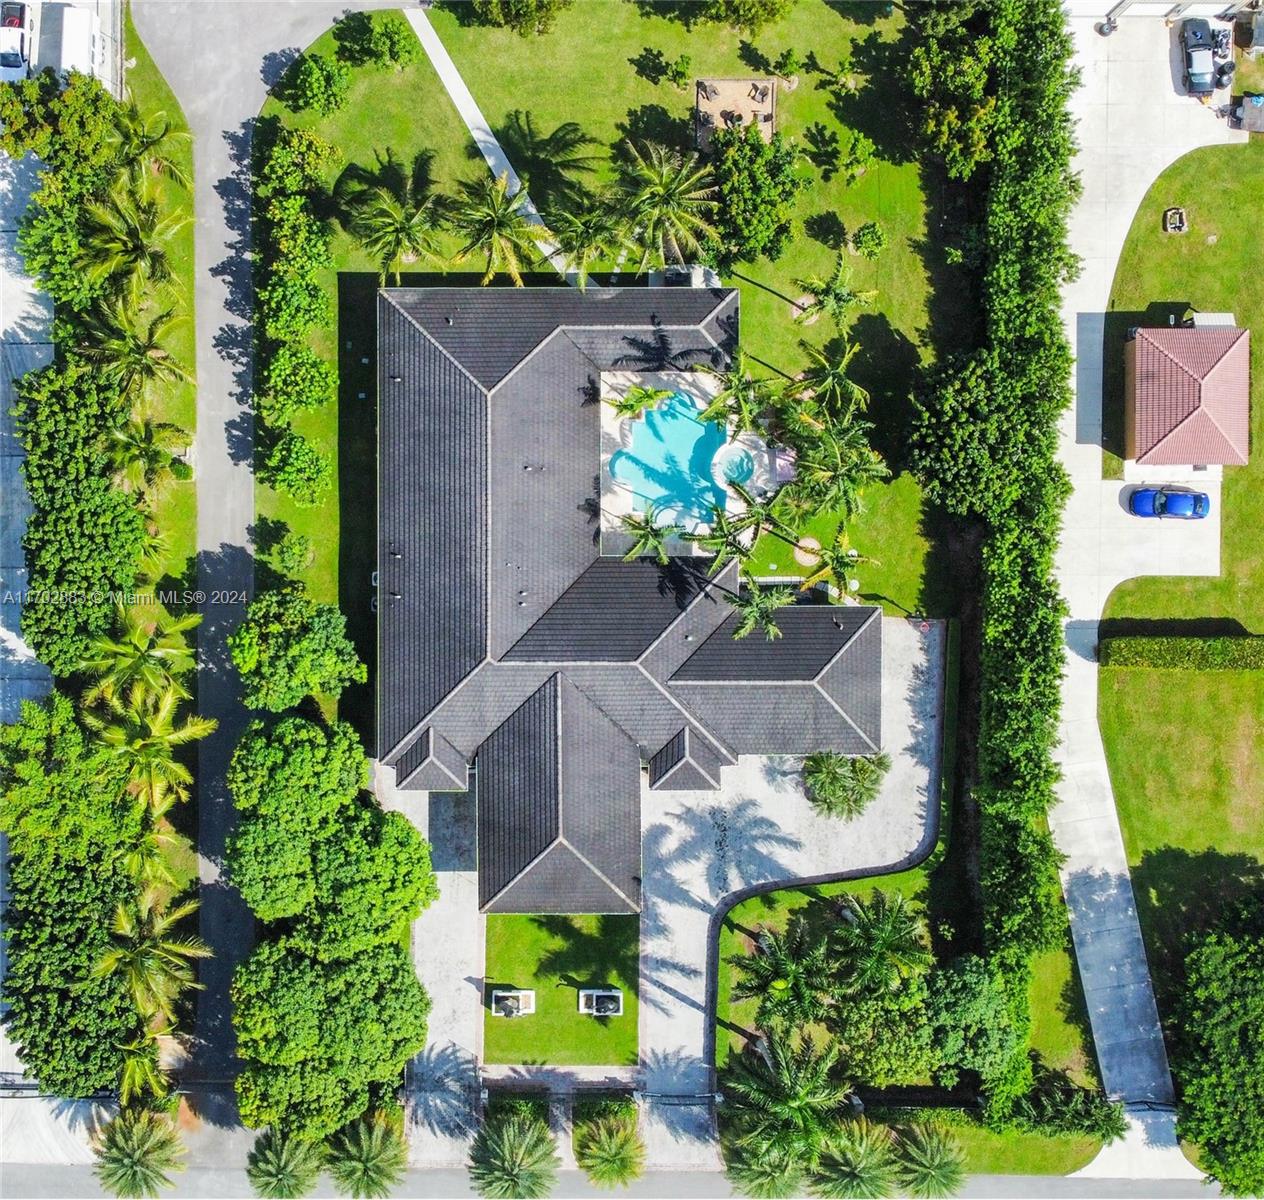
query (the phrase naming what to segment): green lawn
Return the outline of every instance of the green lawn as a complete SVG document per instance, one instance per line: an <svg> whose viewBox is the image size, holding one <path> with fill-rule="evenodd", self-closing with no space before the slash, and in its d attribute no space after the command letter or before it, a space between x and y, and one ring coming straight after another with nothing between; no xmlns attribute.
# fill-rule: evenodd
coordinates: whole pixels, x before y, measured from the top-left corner
<svg viewBox="0 0 1264 1200"><path fill-rule="evenodd" d="M489 915L486 924L486 963L483 1061L496 1064L603 1065L635 1065L638 1049L639 918L635 916L549 916ZM623 990L624 1012L620 1017L602 1018L580 1015L577 1010L579 988L614 986ZM537 1011L532 1015L515 1018L493 1017L488 1006L493 988L534 988Z"/></svg>
<svg viewBox="0 0 1264 1200"><path fill-rule="evenodd" d="M1189 153L1161 175L1143 201L1122 254L1114 282L1107 321L1108 394L1105 415L1106 451L1118 453L1122 436L1122 337L1128 325L1165 323L1169 313L1183 314L1186 308L1235 312L1239 325L1252 329L1252 401L1251 462L1247 467L1226 469L1222 501L1222 573L1217 579L1143 578L1121 584L1108 600L1106 619L1160 621L1235 622L1250 632L1264 633L1264 450L1264 271L1260 270L1259 207L1264 190L1264 139L1255 139L1244 146L1209 147ZM1184 236L1165 235L1161 229L1161 210L1176 204L1187 208L1191 230Z"/></svg>

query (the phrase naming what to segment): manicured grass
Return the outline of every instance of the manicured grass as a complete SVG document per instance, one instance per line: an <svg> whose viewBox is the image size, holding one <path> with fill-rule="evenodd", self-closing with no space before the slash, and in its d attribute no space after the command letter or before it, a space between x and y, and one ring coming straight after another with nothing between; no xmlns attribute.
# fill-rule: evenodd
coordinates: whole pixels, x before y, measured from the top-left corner
<svg viewBox="0 0 1264 1200"><path fill-rule="evenodd" d="M486 926L486 963L483 1061L500 1064L597 1065L634 1065L638 1057L639 918L635 916L545 916L489 915ZM623 990L623 1016L598 1019L577 1012L579 988L613 986ZM535 989L535 1014L516 1018L492 1017L489 1006L492 989L506 987Z"/></svg>
<svg viewBox="0 0 1264 1200"><path fill-rule="evenodd" d="M174 424L187 431L191 442L196 424L196 334L192 309L195 279L193 205L191 186L193 171L193 147L188 137L163 148L191 180L189 190L161 176L150 180L164 215L175 212L184 222L167 244L174 281L169 293L155 302L161 306L173 306L181 319L169 334L168 349L189 374L189 380L155 389L150 402L150 414L153 420ZM170 541L165 573L169 580L191 580L196 550L196 486L193 480L172 483L155 505L154 519ZM126 85L139 108L146 115L163 113L175 131L189 133L181 107L136 32L129 7L125 13L126 58L132 61L126 72Z"/></svg>
<svg viewBox="0 0 1264 1200"><path fill-rule="evenodd" d="M1264 883L1264 672L1166 671L1113 668L1101 670L1099 716L1132 875L1139 914L1161 1012L1168 1011L1182 975L1184 940L1189 932L1207 928L1226 904Z"/></svg>
<svg viewBox="0 0 1264 1200"><path fill-rule="evenodd" d="M1255 633L1264 633L1264 444L1264 273L1260 269L1258 204L1264 191L1264 138L1243 145L1210 147L1190 152L1161 175L1142 202L1116 272L1107 324L1108 387L1104 417L1106 449L1119 453L1122 437L1122 339L1128 325L1166 323L1168 313L1183 314L1186 308L1235 312L1238 324L1252 330L1251 463L1246 467L1226 469L1222 497L1222 569L1219 578L1143 578L1122 583L1107 601L1106 618L1157 621L1229 621ZM1191 230L1184 236L1165 235L1161 229L1162 210L1175 204L1186 208Z"/></svg>
<svg viewBox="0 0 1264 1200"><path fill-rule="evenodd" d="M979 1125L962 1123L953 1127L954 1133L965 1149L968 1174L1003 1175L1067 1175L1087 1165L1103 1147L1099 1138L1073 1136L1051 1137L1013 1132L1001 1134L992 1132Z"/></svg>
<svg viewBox="0 0 1264 1200"><path fill-rule="evenodd" d="M1067 945L1038 955L1033 962L1029 996L1032 1018L1031 1045L1051 1067L1065 1071L1077 1082L1090 1087L1098 1083L1087 1011L1076 962L1071 947Z"/></svg>

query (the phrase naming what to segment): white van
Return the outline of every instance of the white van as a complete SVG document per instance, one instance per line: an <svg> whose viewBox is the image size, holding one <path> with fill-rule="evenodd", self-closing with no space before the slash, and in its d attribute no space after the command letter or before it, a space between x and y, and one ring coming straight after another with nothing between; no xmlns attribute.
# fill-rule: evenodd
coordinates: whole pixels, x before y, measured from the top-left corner
<svg viewBox="0 0 1264 1200"><path fill-rule="evenodd" d="M60 9L61 27L59 66L61 72L77 71L83 74L96 76L100 74L101 36L99 18L95 12L69 5L56 5ZM54 6L45 6L45 16L47 20L49 8Z"/></svg>

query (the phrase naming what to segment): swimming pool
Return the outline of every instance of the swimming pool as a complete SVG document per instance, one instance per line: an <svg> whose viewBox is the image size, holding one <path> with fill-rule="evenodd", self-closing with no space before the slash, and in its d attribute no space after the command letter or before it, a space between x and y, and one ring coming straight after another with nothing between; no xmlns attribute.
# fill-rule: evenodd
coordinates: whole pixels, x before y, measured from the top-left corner
<svg viewBox="0 0 1264 1200"><path fill-rule="evenodd" d="M633 493L635 511L660 510L664 520L688 527L709 523L713 507L725 508L730 495L721 480L746 483L754 472L754 461L749 449L728 444L724 426L700 419L702 402L682 391L675 391L666 401L639 419L629 421L630 444L613 452L608 463L612 479Z"/></svg>

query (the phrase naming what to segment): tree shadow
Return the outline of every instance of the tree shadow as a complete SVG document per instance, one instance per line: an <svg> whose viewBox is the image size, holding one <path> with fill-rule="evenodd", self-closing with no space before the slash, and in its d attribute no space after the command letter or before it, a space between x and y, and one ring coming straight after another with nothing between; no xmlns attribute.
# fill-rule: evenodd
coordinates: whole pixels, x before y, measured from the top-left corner
<svg viewBox="0 0 1264 1200"><path fill-rule="evenodd" d="M859 348L851 370L852 378L871 394L866 416L873 424L871 443L895 474L908 468L908 450L914 414L912 396L918 377L921 361L917 348L905 334L895 328L885 313L864 313L854 320L849 337Z"/></svg>
<svg viewBox="0 0 1264 1200"><path fill-rule="evenodd" d="M879 158L889 163L900 164L914 160L917 142L908 131L917 128L917 115L908 89L892 85L892 81L903 79L914 44L915 33L911 24L903 27L897 39L886 39L877 29L852 45L852 71L866 81L855 90L825 83L829 93L828 108L842 125L871 139Z"/></svg>
<svg viewBox="0 0 1264 1200"><path fill-rule="evenodd" d="M836 251L841 250L846 244L848 236L846 226L834 210L809 215L804 221L804 230L810 237L830 249Z"/></svg>
<svg viewBox="0 0 1264 1200"><path fill-rule="evenodd" d="M811 124L804 130L804 140L807 148L805 152L808 159L821 173L822 180L828 183L834 178L840 166L842 154L841 136L838 130L833 129L818 121Z"/></svg>
<svg viewBox="0 0 1264 1200"><path fill-rule="evenodd" d="M519 109L511 112L496 134L509 160L537 206L545 210L573 210L581 204L592 189L581 177L592 177L604 159L590 150L600 144L575 121L564 121L547 134L537 128L533 115L528 111ZM477 149L471 145L470 150L477 154Z"/></svg>
<svg viewBox="0 0 1264 1200"><path fill-rule="evenodd" d="M760 50L749 39L740 39L738 49L738 57L743 64L751 70L759 74L769 74L772 70L772 63L768 56Z"/></svg>
<svg viewBox="0 0 1264 1200"><path fill-rule="evenodd" d="M636 75L653 85L657 86L666 78L669 64L662 50L657 48L645 47L636 56L630 57L627 61L633 68Z"/></svg>
<svg viewBox="0 0 1264 1200"><path fill-rule="evenodd" d="M1253 634L1234 618L1158 619L1136 618L1110 618L1097 624L1098 641L1108 638L1125 636L1210 638L1215 637L1249 637Z"/></svg>
<svg viewBox="0 0 1264 1200"><path fill-rule="evenodd" d="M639 923L636 917L620 915L604 915L597 918L595 932L580 927L573 917L558 915L539 915L531 918L532 923L561 943L543 953L537 966L537 973L555 976L568 986L579 988L606 986L616 982L634 993L638 990L640 969Z"/></svg>
<svg viewBox="0 0 1264 1200"><path fill-rule="evenodd" d="M638 144L657 143L686 153L693 149L693 122L690 114L673 114L661 103L644 104L628 110L626 119L616 125L621 137L611 148L613 156L626 162L627 152L626 142Z"/></svg>
<svg viewBox="0 0 1264 1200"><path fill-rule="evenodd" d="M1125 345L1130 330L1140 327L1165 327L1173 321L1179 322L1191 306L1189 301L1151 303L1145 310L1119 310L1106 312L1102 329L1101 438L1103 449L1123 459L1126 453L1125 438Z"/></svg>
<svg viewBox="0 0 1264 1200"><path fill-rule="evenodd" d="M826 6L842 18L857 25L870 26L875 25L880 17L886 18L890 16L892 5L880 3L876 0L824 0Z"/></svg>

